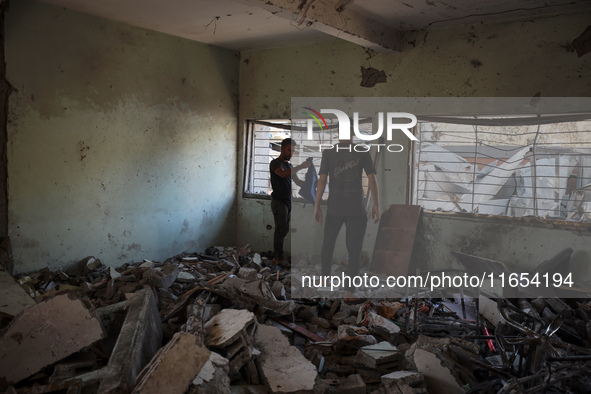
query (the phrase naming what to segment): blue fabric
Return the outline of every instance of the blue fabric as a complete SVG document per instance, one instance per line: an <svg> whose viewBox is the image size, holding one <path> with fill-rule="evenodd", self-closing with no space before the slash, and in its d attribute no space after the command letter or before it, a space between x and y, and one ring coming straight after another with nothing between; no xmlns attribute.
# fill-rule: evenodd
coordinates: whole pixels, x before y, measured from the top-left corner
<svg viewBox="0 0 591 394"><path fill-rule="evenodd" d="M298 194L304 198L305 201L304 208L309 201L313 206L315 202L316 187L318 179L318 177L316 170L311 157L307 159L311 164L311 165L306 172L304 182L300 189Z"/></svg>

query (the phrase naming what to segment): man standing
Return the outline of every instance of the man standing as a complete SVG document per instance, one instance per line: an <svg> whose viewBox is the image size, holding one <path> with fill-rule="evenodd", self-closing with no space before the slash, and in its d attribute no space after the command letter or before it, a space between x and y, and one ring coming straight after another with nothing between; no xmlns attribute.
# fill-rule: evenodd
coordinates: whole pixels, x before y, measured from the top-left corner
<svg viewBox="0 0 591 394"><path fill-rule="evenodd" d="M347 275L351 277L359 274L362 246L367 224L367 215L364 200L362 181L362 174L364 170L368 178L370 191L373 202L372 217L378 222L380 217L379 206L378 187L375 168L369 152L356 152L349 140L340 142L335 148L323 151L321 166L319 174L314 211L314 221L320 225L324 223L324 235L321 253L322 275L327 276L331 275L332 258L338 234L344 223L346 227L346 245L348 253L348 260ZM323 220L323 214L320 205L328 178L330 181L326 220Z"/></svg>
<svg viewBox="0 0 591 394"><path fill-rule="evenodd" d="M296 147L296 143L292 138L287 138L282 141L279 157L271 161L270 166L271 184L273 191L271 195L272 197L271 206L274 217L275 226L274 237L274 262L283 266L285 257L283 247L285 237L289 231L290 222L292 190L291 186L292 176L295 183L300 186L304 183L295 175L299 171L310 166L311 162L307 161L293 168L289 162Z"/></svg>

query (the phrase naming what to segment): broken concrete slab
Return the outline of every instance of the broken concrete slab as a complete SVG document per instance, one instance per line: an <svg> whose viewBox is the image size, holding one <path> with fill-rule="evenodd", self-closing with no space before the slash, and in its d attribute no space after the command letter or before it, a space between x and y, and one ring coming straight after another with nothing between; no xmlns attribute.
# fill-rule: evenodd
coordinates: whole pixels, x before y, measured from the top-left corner
<svg viewBox="0 0 591 394"><path fill-rule="evenodd" d="M222 348L230 345L238 339L244 333L248 338L252 338L256 329L255 320L255 315L251 312L247 310L225 309L214 316L210 321L205 324L206 340L207 346L218 347Z"/></svg>
<svg viewBox="0 0 591 394"><path fill-rule="evenodd" d="M373 311L368 311L369 324L370 332L373 334L378 335L392 342L400 332L400 327L391 321L381 316L377 313Z"/></svg>
<svg viewBox="0 0 591 394"><path fill-rule="evenodd" d="M464 393L466 384L471 387L478 383L472 373L472 369L479 353L479 347L472 342L455 338L434 338L420 334L417 340L406 353L406 357L410 359L410 363L424 376L427 389L431 393Z"/></svg>
<svg viewBox="0 0 591 394"><path fill-rule="evenodd" d="M404 359L404 355L397 347L386 341L382 341L377 344L365 346L360 349L357 355L357 360L364 365L371 368L391 369L398 368Z"/></svg>
<svg viewBox="0 0 591 394"><path fill-rule="evenodd" d="M355 347L360 347L377 344L378 343L375 337L369 334L369 332L367 328L363 326L359 327L351 325L347 325L343 324L338 327L338 334L339 342L346 343Z"/></svg>
<svg viewBox="0 0 591 394"><path fill-rule="evenodd" d="M308 360L303 355L296 347L290 345L286 337L275 327L267 325L259 325L255 337L255 345L260 349L261 354L257 360L261 377L265 384L272 393L312 393L317 375L316 367Z"/></svg>
<svg viewBox="0 0 591 394"><path fill-rule="evenodd" d="M194 393L197 394L203 393L212 394L226 394L230 392L229 364L228 360L215 352L210 352L210 356L209 358L197 376L193 380L191 389L189 391L190 394Z"/></svg>
<svg viewBox="0 0 591 394"><path fill-rule="evenodd" d="M220 285L214 289L212 291L230 300L240 308L249 309L253 309L257 307L274 312L279 315L291 315L295 308L295 302L291 300L287 301L280 301L276 299L268 284L262 280L246 281L237 277L229 277Z"/></svg>
<svg viewBox="0 0 591 394"><path fill-rule="evenodd" d="M255 315L251 312L247 310L225 309L216 315L204 325L206 345L213 350L221 352L230 362L230 375L234 375L250 360L253 353L253 342L256 329L256 324Z"/></svg>
<svg viewBox="0 0 591 394"><path fill-rule="evenodd" d="M80 380L84 386L100 382L96 393L100 394L129 392L141 370L149 363L161 346L162 340L162 327L155 297L151 289L147 288L137 291L131 299L97 309L97 312L103 321L107 321L116 314L125 313L125 317L110 357L107 366L75 377L68 381Z"/></svg>
<svg viewBox="0 0 591 394"><path fill-rule="evenodd" d="M241 267L236 275L240 278L249 281L258 279L258 274L257 270L253 268L249 268Z"/></svg>
<svg viewBox="0 0 591 394"><path fill-rule="evenodd" d="M104 338L106 334L96 313L88 309L81 300L71 298L67 295L62 295L25 309L9 326L0 341L0 377L4 378L10 383L15 383L36 373L44 367L54 363Z"/></svg>
<svg viewBox="0 0 591 394"><path fill-rule="evenodd" d="M175 281L179 273L179 268L177 264L173 265L168 265L161 267L151 269L145 272L143 278L152 286L159 288L169 288Z"/></svg>
<svg viewBox="0 0 591 394"><path fill-rule="evenodd" d="M425 385L424 378L421 373L414 371L397 371L381 376L382 386L385 393L394 394L427 394L428 392Z"/></svg>
<svg viewBox="0 0 591 394"><path fill-rule="evenodd" d="M23 309L35 305L36 303L28 294L14 279L7 271L0 271L0 312L13 316L18 315Z"/></svg>
<svg viewBox="0 0 591 394"><path fill-rule="evenodd" d="M186 283L191 283L195 281L196 281L196 277L192 274L184 271L180 271L182 272L179 272L177 277L176 280L177 282Z"/></svg>
<svg viewBox="0 0 591 394"><path fill-rule="evenodd" d="M418 370L425 378L426 384L429 392L435 394L464 393L466 390L461 386L453 375L448 366L449 362L446 358L440 355L424 349L418 349L414 352L413 359Z"/></svg>
<svg viewBox="0 0 591 394"><path fill-rule="evenodd" d="M387 319L393 319L401 308L405 306L402 303L398 302L381 301L376 305L376 309L379 315Z"/></svg>
<svg viewBox="0 0 591 394"><path fill-rule="evenodd" d="M137 394L165 393L176 394L182 394L186 392L190 385L206 364L210 358L211 351L202 345L196 336L192 334L184 332L177 332L173 337L165 346L161 348L140 374L132 393Z"/></svg>

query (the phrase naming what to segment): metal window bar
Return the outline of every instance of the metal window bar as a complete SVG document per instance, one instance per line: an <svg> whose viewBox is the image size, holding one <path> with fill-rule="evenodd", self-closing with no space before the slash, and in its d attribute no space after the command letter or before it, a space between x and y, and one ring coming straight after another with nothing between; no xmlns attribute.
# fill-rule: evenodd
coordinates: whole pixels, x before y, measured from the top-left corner
<svg viewBox="0 0 591 394"><path fill-rule="evenodd" d="M247 122L247 130L245 156L244 193L252 195L269 195L271 191L269 168L270 161L279 155L279 141L276 142L275 150L271 147L273 139L269 133L283 133L285 137L289 136L298 140L303 141L307 131L307 120L292 120L282 119L280 120L251 120ZM338 140L338 124L336 120L327 119L329 133L321 132L314 133L314 144L335 144ZM310 149L311 143L307 146L303 144L299 145L300 154L292 157L291 161L294 166L298 165L309 157L312 157L314 163L318 169L321 163L321 152ZM293 198L300 198L298 194L299 188L295 183L292 188ZM364 193L369 191L367 179L364 173L363 180ZM360 119L360 126L372 123L370 119ZM327 198L330 186L328 183L323 199ZM321 130L314 127L315 132Z"/></svg>
<svg viewBox="0 0 591 394"><path fill-rule="evenodd" d="M422 143L416 143L413 180L413 203L417 203L428 209L489 213L518 216L531 215L587 221L591 221L591 182L589 178L591 163L591 122L581 120L567 124L558 124L519 126L495 126L477 127L473 124L471 132L457 125L438 128L427 122L419 122ZM530 152L518 157L513 166L502 167L515 153L530 145ZM442 149L439 156L428 149L434 145ZM501 207L501 199L507 200L505 207Z"/></svg>

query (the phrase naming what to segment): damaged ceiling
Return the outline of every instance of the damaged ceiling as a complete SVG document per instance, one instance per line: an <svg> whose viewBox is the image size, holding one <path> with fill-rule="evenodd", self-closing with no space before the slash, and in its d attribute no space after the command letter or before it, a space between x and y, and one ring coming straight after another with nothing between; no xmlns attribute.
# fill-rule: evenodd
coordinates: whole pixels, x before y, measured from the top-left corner
<svg viewBox="0 0 591 394"><path fill-rule="evenodd" d="M41 0L46 3L130 24L136 26L204 43L236 50L256 49L316 42L337 38L347 40L372 49L387 52L399 50L400 33L416 30L438 28L447 26L587 11L591 10L591 2L584 0L503 0L488 0L475 3L468 0L409 2L402 0L234 0L148 0L130 0L126 1L106 0L100 2L85 0Z"/></svg>

